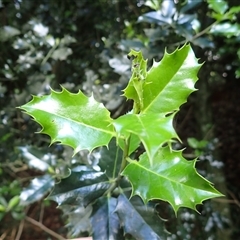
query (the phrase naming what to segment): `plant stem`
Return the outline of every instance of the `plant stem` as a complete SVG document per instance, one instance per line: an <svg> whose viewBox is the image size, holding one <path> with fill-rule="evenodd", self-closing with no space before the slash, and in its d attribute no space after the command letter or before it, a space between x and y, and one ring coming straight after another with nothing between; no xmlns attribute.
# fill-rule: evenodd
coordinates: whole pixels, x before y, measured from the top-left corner
<svg viewBox="0 0 240 240"><path fill-rule="evenodd" d="M117 178L120 178L121 174L122 170L123 171L127 164L127 158L129 154L129 148L131 135L129 138L125 140L125 145L124 149L123 154L121 165L121 166L119 173L119 177Z"/></svg>

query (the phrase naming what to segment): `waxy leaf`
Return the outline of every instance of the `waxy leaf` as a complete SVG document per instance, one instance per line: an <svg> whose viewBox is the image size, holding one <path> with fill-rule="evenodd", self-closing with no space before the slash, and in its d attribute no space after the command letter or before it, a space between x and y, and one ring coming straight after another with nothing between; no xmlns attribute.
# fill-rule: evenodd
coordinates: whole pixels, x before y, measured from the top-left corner
<svg viewBox="0 0 240 240"><path fill-rule="evenodd" d="M99 153L100 153L99 165L102 171L105 172L109 179L113 179L116 178L119 173L122 161L123 153L122 149L117 145L116 140L115 138L110 141L108 148L107 147L103 147L101 148Z"/></svg>
<svg viewBox="0 0 240 240"><path fill-rule="evenodd" d="M124 229L124 232L129 234L136 239L148 239L159 240L161 239L153 230L136 210L133 206L125 196L121 194L118 198L117 206L116 207L116 211L119 217Z"/></svg>
<svg viewBox="0 0 240 240"><path fill-rule="evenodd" d="M75 205L86 206L100 197L105 193L110 186L107 176L102 172L96 171L89 167L84 166L80 166L75 170L73 170L70 176L64 179L58 184L57 183L53 191L48 198L55 201L60 205L67 204Z"/></svg>
<svg viewBox="0 0 240 240"><path fill-rule="evenodd" d="M124 170L122 174L128 178L131 183L133 188L132 195L138 195L142 198L144 202L155 199L163 200L169 202L172 206L175 212L175 214L180 207L187 207L196 210L196 205L207 199L222 196L211 184L211 183L197 173L195 167L196 160L192 161L188 161L182 157L182 151L177 151L171 150L168 146L163 148L160 148L153 160L152 166L150 163L146 154L142 154L139 161L132 161Z"/></svg>
<svg viewBox="0 0 240 240"><path fill-rule="evenodd" d="M196 90L194 85L197 80L197 74L201 66L195 56L193 51L189 45L186 45L181 48L177 50L170 54L166 52L163 58L160 62L154 62L152 68L147 72L146 77L144 84L143 91L143 113L149 113L151 112L156 113L169 113L178 110L181 105L186 102L187 98L192 92Z"/></svg>
<svg viewBox="0 0 240 240"><path fill-rule="evenodd" d="M41 133L48 134L51 138L51 143L58 142L73 147L75 154L81 150L86 149L90 151L97 147L107 145L114 134L112 125L109 111L100 103L96 102L93 96L89 97L85 96L80 90L77 94L69 93L64 87L61 92L56 92L52 90L50 95L42 96L43 97L34 96L30 102L20 107L22 109L26 111L26 113L33 117L42 127Z"/></svg>
<svg viewBox="0 0 240 240"><path fill-rule="evenodd" d="M18 147L18 148L21 152L21 154L24 160L27 162L28 166L36 169L42 171L47 171L50 166L46 160L45 158L44 160L44 154L36 148L27 146L28 147Z"/></svg>
<svg viewBox="0 0 240 240"><path fill-rule="evenodd" d="M154 156L162 145L167 142L174 138L178 139L177 133L175 131L172 124L173 116L165 117L164 115L156 114L152 114L127 114L113 121L113 125L114 125L117 132L118 133L126 138L133 134L139 137L143 144L146 150L148 157L151 163Z"/></svg>
<svg viewBox="0 0 240 240"><path fill-rule="evenodd" d="M139 196L135 196L130 199L130 202L132 205L142 217L147 224L152 228L155 233L163 239L167 239L167 237L169 234L170 233L166 230L165 225L166 220L160 218L155 208L156 207L156 203L152 202L148 202L146 205Z"/></svg>
<svg viewBox="0 0 240 240"><path fill-rule="evenodd" d="M117 203L117 199L112 197L109 198L105 197L103 198L98 199L98 200L93 206L93 211L91 221L92 223L93 239L99 240L114 239L122 239L123 232L120 225L120 221L117 214L115 210Z"/></svg>
<svg viewBox="0 0 240 240"><path fill-rule="evenodd" d="M21 193L20 197L21 201L21 204L25 206L38 201L44 197L45 195L51 191L55 183L54 178L51 176L47 174L46 175L39 177L37 177L32 180L31 181L30 185L24 189Z"/></svg>

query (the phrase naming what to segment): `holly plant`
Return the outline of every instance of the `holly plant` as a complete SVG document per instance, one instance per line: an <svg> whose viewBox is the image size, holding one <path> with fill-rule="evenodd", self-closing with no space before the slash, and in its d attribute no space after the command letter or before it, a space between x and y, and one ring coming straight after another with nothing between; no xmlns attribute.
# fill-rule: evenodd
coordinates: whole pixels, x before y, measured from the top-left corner
<svg viewBox="0 0 240 240"><path fill-rule="evenodd" d="M41 133L51 136L51 144L55 142L70 146L74 149L74 155L83 150L88 150L93 156L95 151L99 151L98 168L94 167L89 164L76 166L71 169L71 174L57 183L48 198L56 201L63 210L68 213L72 237L88 232L95 239L121 239L125 238L138 239L165 239L164 221L157 215L156 206L160 200L169 203L176 214L180 207L186 207L197 211L196 206L208 199L222 196L209 181L202 177L195 169L196 159L191 161L187 160L183 157L182 150L174 150L174 142L180 140L173 126L173 120L181 105L186 102L189 95L196 90L194 86L197 80L197 74L201 66L198 62L190 45L187 44L170 54L166 52L160 62L153 61L152 67L147 70L147 61L143 57L141 52L131 50L128 57L132 62L132 75L123 93L126 98L133 100L133 110L115 119L110 118L110 113L103 104L96 101L93 96L88 97L81 92L71 93L63 87L61 93L51 90L51 95L41 96L34 96L31 101L19 108L23 110L42 126Z"/></svg>

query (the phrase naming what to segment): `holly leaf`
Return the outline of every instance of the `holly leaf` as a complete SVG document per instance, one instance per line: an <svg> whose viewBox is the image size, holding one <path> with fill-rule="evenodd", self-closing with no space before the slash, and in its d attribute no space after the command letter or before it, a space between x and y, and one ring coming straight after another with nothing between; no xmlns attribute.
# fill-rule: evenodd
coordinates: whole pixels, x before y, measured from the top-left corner
<svg viewBox="0 0 240 240"><path fill-rule="evenodd" d="M105 173L98 171L96 171L89 167L85 166L80 166L76 168L78 169L73 170L70 176L60 181L60 183L56 185L54 189L48 197L48 199L52 200L58 203L58 205L67 205L65 204L84 206L84 207L91 203L103 195L107 190L111 186Z"/></svg>
<svg viewBox="0 0 240 240"><path fill-rule="evenodd" d="M110 112L100 103L96 102L93 96L89 97L85 96L80 90L77 94L69 93L64 87L61 92L56 92L52 90L50 95L42 96L43 97L34 96L30 102L20 107L20 109L24 110L38 122L42 127L41 133L48 134L51 138L51 144L55 142L59 142L63 144L71 146L74 150L74 154L84 149L91 151L95 148L101 146L107 146L110 140L114 135L113 128L111 124Z"/></svg>
<svg viewBox="0 0 240 240"><path fill-rule="evenodd" d="M124 232L129 234L136 239L152 239L156 240L161 239L148 224L136 210L126 197L122 194L118 197L117 207L116 205L116 211L118 215L122 225L124 229Z"/></svg>
<svg viewBox="0 0 240 240"><path fill-rule="evenodd" d="M99 161L98 165L101 169L104 173L105 172L109 179L113 178L114 179L117 175L119 172L121 166L122 158L123 151L117 146L115 137L110 142L108 148L106 147L102 147L97 153L96 157L99 156ZM93 156L94 158L94 154L93 152Z"/></svg>
<svg viewBox="0 0 240 240"><path fill-rule="evenodd" d="M135 196L130 199L130 202L148 225L152 228L155 233L163 239L167 239L167 237L169 234L170 233L166 230L165 225L166 220L159 217L159 216L155 208L156 204L152 202L147 202L149 203L145 204L144 203L140 197L136 196Z"/></svg>
<svg viewBox="0 0 240 240"><path fill-rule="evenodd" d="M108 198L104 197L104 198L97 199L99 200L93 205L93 212L91 220L92 226L93 235L93 239L101 240L112 239L121 239L123 234L122 231L120 224L120 221L117 214L115 210L117 203L117 199L112 197Z"/></svg>
<svg viewBox="0 0 240 240"><path fill-rule="evenodd" d="M63 211L63 217L67 217L68 219L66 227L68 228L68 235L70 235L72 237L77 237L82 233L86 233L86 232L90 234L92 229L91 220L92 209L92 205L90 203L87 207L79 206L80 205L76 206L69 205L65 204L67 205L63 205L59 208Z"/></svg>
<svg viewBox="0 0 240 240"><path fill-rule="evenodd" d="M153 160L152 165L150 163L147 154L142 154L139 161L132 161L124 170L122 174L129 180L132 186L132 195L139 195L145 203L150 200L159 199L170 203L176 213L180 207L187 207L196 210L196 205L201 204L205 200L216 197L222 196L222 194L215 189L210 182L197 173L195 168L196 160L188 161L182 157L182 151L176 151L172 150L168 147L160 148Z"/></svg>
<svg viewBox="0 0 240 240"><path fill-rule="evenodd" d="M160 147L165 143L170 141L174 138L178 139L177 133L175 131L173 127L172 120L173 122L173 116L166 117L162 115L150 113L148 114L129 114L122 116L117 119L113 121L113 125L115 126L116 132L123 136L127 138L132 134L136 135L140 139L144 146L148 155L150 162L152 162L153 157L157 152Z"/></svg>
<svg viewBox="0 0 240 240"><path fill-rule="evenodd" d="M51 176L47 174L40 177L37 177L32 180L31 181L28 187L24 188L20 196L21 201L21 205L26 206L38 201L44 197L45 195L51 191L55 183L54 178Z"/></svg>
<svg viewBox="0 0 240 240"><path fill-rule="evenodd" d="M196 90L194 85L197 80L197 74L202 64L198 64L198 60L195 56L193 51L189 45L185 45L179 49L170 54L169 55L166 51L163 58L160 62L153 62L153 66L151 68L147 73L143 88L143 113L170 113L178 110L181 105L186 102L187 98L192 92Z"/></svg>

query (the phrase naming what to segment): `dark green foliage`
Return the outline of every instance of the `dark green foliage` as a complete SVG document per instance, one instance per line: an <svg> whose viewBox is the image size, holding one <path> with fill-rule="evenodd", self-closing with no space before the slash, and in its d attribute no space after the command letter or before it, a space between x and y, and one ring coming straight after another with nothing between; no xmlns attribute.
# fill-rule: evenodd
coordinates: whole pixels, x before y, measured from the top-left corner
<svg viewBox="0 0 240 240"><path fill-rule="evenodd" d="M188 41L201 61L205 61L203 69L200 73L199 94L192 95L188 104L183 106L182 110L175 120L178 134L183 140L183 145L187 143L186 137L192 137L197 141L189 141L196 154L201 154L199 164L201 175L215 183L218 178L208 170L208 165L215 164L215 160L211 162L214 146L213 136L209 136L209 121L198 116L207 116L206 109L202 111L199 104L211 106L209 102L205 103L203 96L212 99L211 94L225 89L225 83L234 80L235 72L239 78L239 24L239 8L234 1L203 1L199 0L175 1L83 1L73 0L70 5L68 1L4 1L0 2L0 155L1 163L0 210L1 222L0 232L9 225L10 218L23 219L25 206L38 201L51 191L54 183L71 183L72 178L78 170L77 166L82 165L85 173L90 171L93 177L97 171L103 172L99 179L104 181L115 178L120 170L125 141L119 140L121 148L116 148L115 140L110 142L109 150L105 147L95 150L90 157L83 152L73 157L69 148L56 144L49 147L49 137L34 133L41 128L27 116L14 109L30 100L31 94L38 95L48 94L51 88L60 90L60 84L72 92L76 92L80 89L89 96L94 92L94 97L108 108L112 117L116 118L131 109L131 103L126 103L124 99L119 97L125 87L130 76L130 63L126 56L130 49L141 50L151 66L153 56L157 62L161 59L166 48L169 53ZM61 206L68 219L69 236L79 236L88 232L95 234L100 228L91 230L91 223L112 215L111 221L101 222L105 226L111 226L112 232L106 229L102 236L121 236L125 231L130 233L125 236L131 238L131 230L120 227L116 214L112 210L118 203L119 191L114 191L112 197L100 197L112 183L95 186L94 179L89 186L80 187L80 196L88 200L98 199L93 205L83 206ZM167 215L168 222L167 227L171 232L172 239L199 239L206 238L219 239L216 233L225 230L227 225L231 225L231 221L225 218L223 212L213 209L211 202L207 201L201 209L202 215L196 215L186 209L180 210L177 219L167 207L157 211ZM155 203L147 208L137 196L130 200L131 211L137 210L143 218L154 213L154 223L144 220L159 235L164 233L165 224L155 213ZM130 149L131 157L138 159L144 150L138 138L134 134L131 139ZM119 183L128 198L131 185L123 178ZM35 29L39 23L48 28L47 36ZM98 188L95 194L85 195L85 189L93 189ZM17 202L21 193L25 195L25 201ZM234 192L238 192L238 188L231 185L230 189ZM236 219L236 236L238 236L238 224ZM224 125L224 131L233 131ZM215 94L216 101L223 98ZM200 129L207 129L208 133L202 133ZM147 212L138 211L148 208ZM181 123L188 123L181 128ZM234 215L238 213L233 207ZM192 159L197 156L190 154Z"/></svg>

